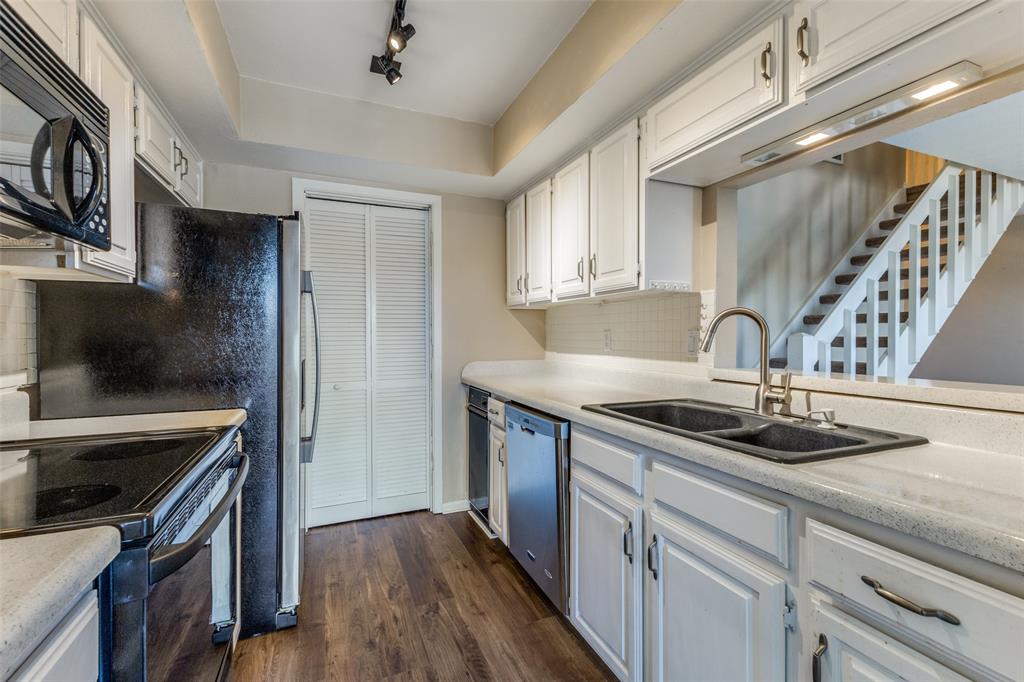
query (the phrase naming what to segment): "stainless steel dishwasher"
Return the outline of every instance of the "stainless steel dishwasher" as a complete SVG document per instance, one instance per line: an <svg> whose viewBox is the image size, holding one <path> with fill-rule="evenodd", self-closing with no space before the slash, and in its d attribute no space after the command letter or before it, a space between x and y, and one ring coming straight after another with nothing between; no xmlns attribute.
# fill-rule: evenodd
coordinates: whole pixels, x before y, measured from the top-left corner
<svg viewBox="0 0 1024 682"><path fill-rule="evenodd" d="M506 445L508 456L508 520L509 548L513 555L546 595L564 614L568 611L568 527L569 423L512 403L506 406Z"/></svg>

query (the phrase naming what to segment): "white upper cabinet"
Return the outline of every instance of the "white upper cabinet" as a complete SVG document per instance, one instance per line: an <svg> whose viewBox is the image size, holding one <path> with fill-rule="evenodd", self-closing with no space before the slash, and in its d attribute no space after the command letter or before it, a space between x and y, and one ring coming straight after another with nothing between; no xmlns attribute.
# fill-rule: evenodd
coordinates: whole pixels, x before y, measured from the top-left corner
<svg viewBox="0 0 1024 682"><path fill-rule="evenodd" d="M551 180L546 180L526 192L526 269L524 280L524 285L528 302L533 304L551 301Z"/></svg>
<svg viewBox="0 0 1024 682"><path fill-rule="evenodd" d="M786 679L784 614L786 591L785 581L720 545L656 512L649 515L649 531L654 535L648 556L647 609L650 659L646 665L647 679L659 681L703 680L761 681Z"/></svg>
<svg viewBox="0 0 1024 682"><path fill-rule="evenodd" d="M128 66L89 16L83 15L81 21L81 77L108 107L110 114L110 131L108 161L109 183L107 194L110 199L108 217L111 240L110 251L86 251L83 258L87 263L133 277L136 270L134 191L134 165L133 76Z"/></svg>
<svg viewBox="0 0 1024 682"><path fill-rule="evenodd" d="M9 4L20 17L26 21L29 25L56 54L74 70L78 71L79 57L78 36L79 18L76 0L9 0Z"/></svg>
<svg viewBox="0 0 1024 682"><path fill-rule="evenodd" d="M526 295L524 284L526 265L526 224L525 195L520 195L509 203L506 210L506 303L511 306L526 304Z"/></svg>
<svg viewBox="0 0 1024 682"><path fill-rule="evenodd" d="M574 625L584 638L620 679L626 681L642 679L642 583L643 559L641 550L643 510L639 500L623 494L617 494L574 468L571 481L570 521L571 618Z"/></svg>
<svg viewBox="0 0 1024 682"><path fill-rule="evenodd" d="M555 174L552 181L552 283L555 298L559 300L587 295L590 291L588 270L590 229L589 220L589 153L583 155Z"/></svg>
<svg viewBox="0 0 1024 682"><path fill-rule="evenodd" d="M814 87L857 66L874 57L979 4L985 0L868 0L860 2L845 0L806 0L795 3L790 24L791 48L793 56L795 91L800 92Z"/></svg>
<svg viewBox="0 0 1024 682"><path fill-rule="evenodd" d="M202 207L202 162L198 155L190 145L181 138L176 138L174 142L175 162L175 190L183 200L191 206L196 207Z"/></svg>
<svg viewBox="0 0 1024 682"><path fill-rule="evenodd" d="M176 187L177 166L179 165L178 150L175 132L170 122L162 113L145 90L140 87L136 89L137 117L136 154L164 181Z"/></svg>
<svg viewBox="0 0 1024 682"><path fill-rule="evenodd" d="M638 287L639 281L639 129L637 120L631 120L628 124L592 148L590 155L590 258L591 289L595 294Z"/></svg>
<svg viewBox="0 0 1024 682"><path fill-rule="evenodd" d="M783 19L780 17L742 40L670 94L652 106L647 114L648 124L647 154L649 167L654 168L748 121L783 102L784 97L783 78Z"/></svg>

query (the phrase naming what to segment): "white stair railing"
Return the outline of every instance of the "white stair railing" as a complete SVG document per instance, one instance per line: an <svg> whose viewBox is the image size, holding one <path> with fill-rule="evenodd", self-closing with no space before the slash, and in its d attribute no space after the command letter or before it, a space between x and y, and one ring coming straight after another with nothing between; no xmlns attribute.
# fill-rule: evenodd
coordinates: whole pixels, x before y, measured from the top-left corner
<svg viewBox="0 0 1024 682"><path fill-rule="evenodd" d="M812 333L797 333L789 336L787 350L789 368L806 372L832 372L832 342L841 335L843 374L857 374L858 313L865 313L863 355L867 375L907 378L1015 216L1024 203L1024 183L1016 179L949 163L923 192L883 244L876 251ZM946 264L941 268L942 242L942 201L945 197L947 220ZM927 264L922 260L923 224L927 218ZM903 280L907 280L906 319L903 323ZM903 278L903 251L907 251L907 276ZM960 204L960 177L964 180L962 214ZM927 286L922 288L922 271L927 266ZM960 244L959 223L964 223L964 242ZM881 314L886 314L884 337Z"/></svg>

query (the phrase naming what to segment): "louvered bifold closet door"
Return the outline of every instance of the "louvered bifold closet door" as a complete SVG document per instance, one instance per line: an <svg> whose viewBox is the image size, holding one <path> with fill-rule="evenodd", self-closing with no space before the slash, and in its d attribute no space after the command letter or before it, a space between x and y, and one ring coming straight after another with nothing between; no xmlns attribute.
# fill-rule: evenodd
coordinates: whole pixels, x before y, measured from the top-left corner
<svg viewBox="0 0 1024 682"><path fill-rule="evenodd" d="M306 473L307 525L317 526L371 516L372 510L370 488L370 315L369 261L371 206L343 202L307 199L304 225L308 233L308 264L315 276L321 329L322 353L321 411L313 461Z"/></svg>
<svg viewBox="0 0 1024 682"><path fill-rule="evenodd" d="M372 308L372 470L371 483L373 516L427 508L429 446L429 289L427 212L422 210L374 206L371 210Z"/></svg>

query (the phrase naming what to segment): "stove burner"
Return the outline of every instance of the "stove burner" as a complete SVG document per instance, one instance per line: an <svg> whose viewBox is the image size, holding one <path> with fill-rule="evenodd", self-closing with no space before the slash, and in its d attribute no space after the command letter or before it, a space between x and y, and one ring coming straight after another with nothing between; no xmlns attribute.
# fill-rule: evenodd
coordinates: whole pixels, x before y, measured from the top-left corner
<svg viewBox="0 0 1024 682"><path fill-rule="evenodd" d="M164 438L166 439L144 441L122 442L111 443L95 446L73 456L72 459L80 461L95 462L121 460L147 456L174 450L184 445L184 440L176 438Z"/></svg>
<svg viewBox="0 0 1024 682"><path fill-rule="evenodd" d="M36 493L36 519L42 519L74 512L105 502L121 493L121 488L112 485L100 484L89 484L46 489Z"/></svg>

